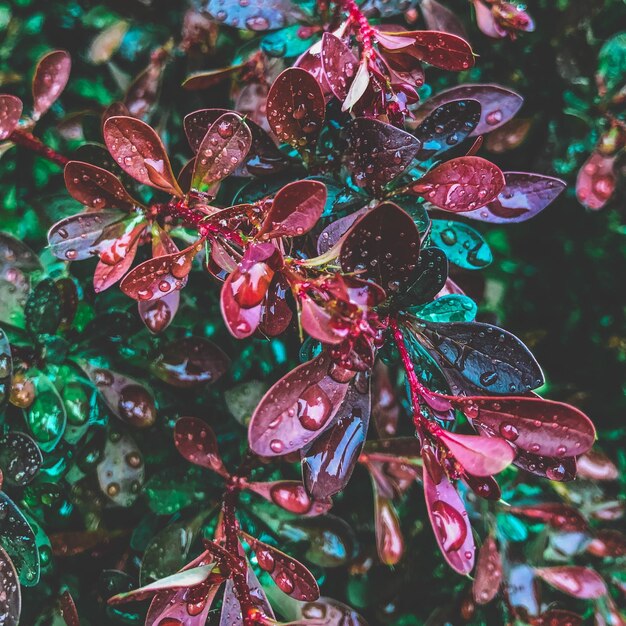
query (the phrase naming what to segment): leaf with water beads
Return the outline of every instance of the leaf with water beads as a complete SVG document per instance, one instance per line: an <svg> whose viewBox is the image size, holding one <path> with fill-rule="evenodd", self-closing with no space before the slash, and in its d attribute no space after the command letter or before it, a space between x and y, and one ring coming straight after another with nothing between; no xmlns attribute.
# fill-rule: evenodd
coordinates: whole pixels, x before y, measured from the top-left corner
<svg viewBox="0 0 626 626"><path fill-rule="evenodd" d="M341 246L340 261L343 272L357 272L360 278L374 281L391 296L409 285L416 275L420 245L420 238L418 230L410 216L393 202L384 202L365 214L353 225L345 236Z"/></svg>
<svg viewBox="0 0 626 626"><path fill-rule="evenodd" d="M219 626L243 626L243 618L240 604L236 594L233 579L229 578L226 582L225 586L221 612ZM251 565L246 562L246 582L252 596L266 617L273 618L274 613L266 595L265 591L258 579ZM197 626L204 626L203 622Z"/></svg>
<svg viewBox="0 0 626 626"><path fill-rule="evenodd" d="M170 385L181 388L187 388L217 381L227 370L230 363L228 356L213 342L203 337L191 336L172 341L163 346L158 354L151 362L150 368L153 374Z"/></svg>
<svg viewBox="0 0 626 626"><path fill-rule="evenodd" d="M268 123L280 141L288 143L297 149L302 149L315 143L320 132L325 116L325 101L320 85L311 74L305 70L298 68L287 68L276 79L269 90L266 107Z"/></svg>
<svg viewBox="0 0 626 626"><path fill-rule="evenodd" d="M527 347L515 336L500 328L487 324L474 322L470 323L461 322L443 323L424 322L423 335L430 345L429 350L441 356L466 379L474 385L493 393L499 394L522 393L540 386L543 382L543 375L539 366Z"/></svg>
<svg viewBox="0 0 626 626"><path fill-rule="evenodd" d="M177 420L174 430L174 442L179 452L185 459L194 464L211 470L223 476L229 475L219 454L217 440L213 431L207 424L198 418L190 417L182 417Z"/></svg>
<svg viewBox="0 0 626 626"><path fill-rule="evenodd" d="M247 29L258 32L282 28L302 16L300 9L290 0L251 0L249 2L224 4L221 0L208 0L203 8L216 22L240 29Z"/></svg>
<svg viewBox="0 0 626 626"><path fill-rule="evenodd" d="M462 222L447 220L432 220L431 224L430 239L433 244L444 250L450 262L465 269L474 270L481 269L489 265L493 259L491 250L480 233Z"/></svg>
<svg viewBox="0 0 626 626"><path fill-rule="evenodd" d="M262 570L268 572L280 590L286 594L300 601L316 601L319 597L319 588L315 578L304 565L276 548L258 540L245 533L240 532L240 536L245 540L257 557L257 563Z"/></svg>
<svg viewBox="0 0 626 626"><path fill-rule="evenodd" d="M446 283L448 276L448 260L446 255L440 248L434 247L428 247L421 250L418 260L416 272L417 279L412 283L404 294L400 294L399 300L402 305L406 307L410 307L428 302L434 298L442 289Z"/></svg>
<svg viewBox="0 0 626 626"><path fill-rule="evenodd" d="M8 138L17 127L21 117L23 106L22 101L15 96L2 94L4 95L0 95L0 140L4 140Z"/></svg>
<svg viewBox="0 0 626 626"><path fill-rule="evenodd" d="M35 271L42 269L41 262L35 253L24 243L10 234L5 232L0 232L0 268L6 266L19 269L25 272Z"/></svg>
<svg viewBox="0 0 626 626"><path fill-rule="evenodd" d="M503 574L501 557L494 537L489 535L479 550L474 581L472 587L474 600L479 604L487 604L496 596L502 583Z"/></svg>
<svg viewBox="0 0 626 626"><path fill-rule="evenodd" d="M191 189L205 192L214 184L230 175L245 158L251 146L252 140L251 132L242 118L234 113L223 113L209 128L198 149L191 181Z"/></svg>
<svg viewBox="0 0 626 626"><path fill-rule="evenodd" d="M157 134L152 128L143 122L134 118L125 116L115 116L109 118L105 121L103 131L105 142L109 151L121 168L139 182L156 188L179 197L183 195L174 175L164 146Z"/></svg>
<svg viewBox="0 0 626 626"><path fill-rule="evenodd" d="M364 117L359 117L351 121L347 131L347 148L345 154L347 168L357 186L366 188L375 193L381 192L384 186L396 178L408 167L420 148L420 141L410 134L391 125L378 120Z"/></svg>
<svg viewBox="0 0 626 626"><path fill-rule="evenodd" d="M329 32L325 32L322 38L321 51L321 59L323 72L327 82L335 97L342 102L346 99L351 84L354 79L356 70L360 62L348 46L341 39Z"/></svg>
<svg viewBox="0 0 626 626"><path fill-rule="evenodd" d="M415 194L423 197L438 208L453 212L465 212L481 207L493 201L505 186L505 180L502 171L494 164L480 157L472 156L454 158L434 168L411 185L411 191Z"/></svg>
<svg viewBox="0 0 626 626"><path fill-rule="evenodd" d="M113 265L105 263L101 260L99 260L94 271L93 281L93 285L95 293L99 293L109 288L118 282L129 270L135 258L139 241L139 237L145 228L143 224L136 230L139 230L126 249L124 256L120 261Z"/></svg>
<svg viewBox="0 0 626 626"><path fill-rule="evenodd" d="M474 321L478 308L475 302L465 295L455 294L451 294L439 297L433 301L421 306L411 309L411 312L421 319L432 322L470 322Z"/></svg>
<svg viewBox="0 0 626 626"><path fill-rule="evenodd" d="M136 443L129 435L114 431L110 431L108 435L101 460L97 467L97 476L101 491L118 506L125 507L131 506L140 494L141 488L144 482L145 468L141 453Z"/></svg>
<svg viewBox="0 0 626 626"><path fill-rule="evenodd" d="M142 384L131 378L108 369L93 366L85 362L81 362L81 366L100 393L109 409L120 419L128 425L138 428L147 428L153 425L156 419L156 410L153 396Z"/></svg>
<svg viewBox="0 0 626 626"><path fill-rule="evenodd" d="M513 465L533 475L554 481L565 482L573 480L577 474L577 462L576 457L564 457L545 456L534 454L518 448L518 452Z"/></svg>
<svg viewBox="0 0 626 626"><path fill-rule="evenodd" d="M0 465L5 481L13 485L24 486L32 481L38 472L43 462L41 451L32 438L21 432L9 432L0 439Z"/></svg>
<svg viewBox="0 0 626 626"><path fill-rule="evenodd" d="M456 146L469 136L480 120L481 108L480 103L476 100L458 100L445 103L433 110L420 124L413 133L420 142L421 148L415 157L421 161L425 161L438 155Z"/></svg>
<svg viewBox="0 0 626 626"><path fill-rule="evenodd" d="M304 623L316 624L321 623L327 626L368 626L365 620L352 608L336 600L326 597L321 597L316 602L299 603L295 608L297 616L305 620L311 620Z"/></svg>
<svg viewBox="0 0 626 626"><path fill-rule="evenodd" d="M332 502L324 496L309 495L301 481L281 480L272 482L252 482L247 484L246 488L274 504L295 515L313 517L327 513L332 508Z"/></svg>
<svg viewBox="0 0 626 626"><path fill-rule="evenodd" d="M194 259L203 248L203 242L200 240L179 252L150 259L138 265L129 273L124 278L120 284L120 289L128 296L139 301L149 301L157 299L172 291L182 289L186 283Z"/></svg>
<svg viewBox="0 0 626 626"><path fill-rule="evenodd" d="M72 197L91 209L117 209L129 211L140 204L130 196L117 176L106 170L91 164L78 161L71 161L66 164L64 172L65 183L68 191Z"/></svg>
<svg viewBox="0 0 626 626"><path fill-rule="evenodd" d="M589 450L595 441L595 429L590 419L583 413L571 405L530 396L514 397L468 397L455 399L454 403L478 429L485 429L487 433L502 437L520 449L531 454L549 457L564 458L578 456Z"/></svg>
<svg viewBox="0 0 626 626"><path fill-rule="evenodd" d="M576 182L576 195L579 201L586 207L593 210L598 210L604 207L613 195L616 185L616 179L614 171L615 156L606 156L595 150L588 158L579 171Z"/></svg>
<svg viewBox="0 0 626 626"><path fill-rule="evenodd" d="M335 423L310 446L303 455L302 462L303 477L308 493L317 498L328 498L343 490L349 481L362 449L367 434L371 410L370 378L360 377L350 385L345 398L335 418Z"/></svg>
<svg viewBox="0 0 626 626"><path fill-rule="evenodd" d="M174 589L160 591L155 594L148 610L145 622L147 626L205 626L216 595L220 588L222 582L211 583L210 579L191 588L183 586Z"/></svg>
<svg viewBox="0 0 626 626"><path fill-rule="evenodd" d="M249 443L252 450L261 456L277 456L296 451L306 446L320 436L331 423L345 396L348 387L347 383L338 383L329 376L331 361L328 355L324 353L318 357L297 367L274 384L261 400L253 414L249 426Z"/></svg>
<svg viewBox="0 0 626 626"><path fill-rule="evenodd" d="M0 622L4 626L18 626L21 610L21 590L16 570L8 554L0 546Z"/></svg>
<svg viewBox="0 0 626 626"><path fill-rule="evenodd" d="M452 101L470 99L477 100L481 106L481 117L479 122L472 132L470 136L484 135L501 126L514 117L521 107L524 99L515 92L495 84L464 84L440 92L426 101L416 112L417 121L421 121L439 106Z"/></svg>
<svg viewBox="0 0 626 626"><path fill-rule="evenodd" d="M555 567L537 568L535 571L536 575L555 588L573 597L583 599L595 599L606 595L608 591L606 584L602 577L594 570L590 568L579 566L557 566Z"/></svg>
<svg viewBox="0 0 626 626"><path fill-rule="evenodd" d="M35 70L32 83L33 107L33 119L38 120L52 105L58 98L65 88L68 81L71 68L71 59L68 52L61 50L57 50L46 54L39 61Z"/></svg>
<svg viewBox="0 0 626 626"><path fill-rule="evenodd" d="M424 493L430 521L442 554L451 567L460 574L467 574L474 568L475 546L471 527L465 506L455 488L446 476L429 445L424 445L422 449L422 456L424 465L423 478Z"/></svg>
<svg viewBox="0 0 626 626"><path fill-rule="evenodd" d="M19 580L22 585L30 587L38 583L40 575L40 557L36 542L35 535L31 526L18 508L4 492L0 492L0 543L11 559L19 575Z"/></svg>

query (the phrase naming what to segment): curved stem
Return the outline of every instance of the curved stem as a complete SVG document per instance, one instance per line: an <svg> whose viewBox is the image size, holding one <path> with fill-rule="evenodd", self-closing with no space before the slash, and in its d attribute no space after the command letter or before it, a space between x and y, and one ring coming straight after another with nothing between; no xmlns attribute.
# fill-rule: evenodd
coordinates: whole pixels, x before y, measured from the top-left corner
<svg viewBox="0 0 626 626"><path fill-rule="evenodd" d="M38 155L43 157L60 166L63 167L71 160L59 153L45 144L31 133L17 128L7 139L15 144L28 149Z"/></svg>

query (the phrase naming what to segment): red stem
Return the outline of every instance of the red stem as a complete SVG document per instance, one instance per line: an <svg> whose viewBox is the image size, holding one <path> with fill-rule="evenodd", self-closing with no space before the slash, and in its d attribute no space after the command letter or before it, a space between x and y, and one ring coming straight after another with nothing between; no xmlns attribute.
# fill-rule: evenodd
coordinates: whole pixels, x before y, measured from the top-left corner
<svg viewBox="0 0 626 626"><path fill-rule="evenodd" d="M32 134L26 131L17 128L9 137L8 140L16 144L26 148L38 155L43 157L62 167L63 167L71 160L46 145Z"/></svg>
<svg viewBox="0 0 626 626"><path fill-rule="evenodd" d="M374 51L373 47L375 30L371 26L367 18L354 0L342 0L343 6L348 12L350 19L357 24L364 50L364 55L367 59L371 57Z"/></svg>

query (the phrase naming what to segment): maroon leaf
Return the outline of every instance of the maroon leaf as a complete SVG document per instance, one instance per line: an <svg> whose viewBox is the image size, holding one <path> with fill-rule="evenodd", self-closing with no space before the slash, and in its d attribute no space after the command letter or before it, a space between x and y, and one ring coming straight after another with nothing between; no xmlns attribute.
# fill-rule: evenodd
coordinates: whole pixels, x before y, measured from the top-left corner
<svg viewBox="0 0 626 626"><path fill-rule="evenodd" d="M391 500L387 499L376 493L375 498L375 522L376 542L378 555L382 563L389 566L396 565L402 557L405 549L404 540L400 526L398 515Z"/></svg>
<svg viewBox="0 0 626 626"><path fill-rule="evenodd" d="M467 40L466 32L459 18L451 11L435 0L423 0L420 4L420 11L429 30L445 32L455 35Z"/></svg>
<svg viewBox="0 0 626 626"><path fill-rule="evenodd" d="M508 512L545 523L562 532L570 532L581 531L587 529L587 522L580 512L575 508L562 503L539 503L541 504L513 507L508 508Z"/></svg>
<svg viewBox="0 0 626 626"><path fill-rule="evenodd" d="M496 542L493 536L489 535L479 550L475 575L472 589L474 600L479 604L488 604L497 594L501 585L503 576L502 563Z"/></svg>
<svg viewBox="0 0 626 626"><path fill-rule="evenodd" d="M136 255L139 236L144 229L142 224L139 228L133 231L134 237L128 246L124 256L119 262L113 265L105 263L100 259L95 269L93 280L94 292L99 293L107 289L119 281L129 270Z"/></svg>
<svg viewBox="0 0 626 626"><path fill-rule="evenodd" d="M116 210L104 210L77 214L63 219L52 226L48 234L48 242L52 252L58 258L71 261L88 259L110 248L118 239L132 224L127 214Z"/></svg>
<svg viewBox="0 0 626 626"><path fill-rule="evenodd" d="M107 119L104 124L104 137L108 150L121 168L138 181L176 196L182 196L183 194L175 178L164 146L155 131L145 123L132 117L116 116Z"/></svg>
<svg viewBox="0 0 626 626"><path fill-rule="evenodd" d="M185 89L190 91L207 89L218 85L228 78L234 78L237 73L245 67L244 63L206 71L197 72L190 75L184 80L181 86Z"/></svg>
<svg viewBox="0 0 626 626"><path fill-rule="evenodd" d="M271 387L262 399L253 414L249 426L249 441L251 449L261 456L274 456L287 454L299 450L313 441L329 427L346 394L348 385L334 381L328 374L331 361L327 354L323 354L318 357L295 368Z"/></svg>
<svg viewBox="0 0 626 626"><path fill-rule="evenodd" d="M604 529L599 531L593 539L587 546L587 551L596 556L604 558L608 557L613 558L618 558L626 556L626 535L619 531L611 529Z"/></svg>
<svg viewBox="0 0 626 626"><path fill-rule="evenodd" d="M353 178L353 182L358 186L367 188L375 193L379 193L383 187L396 178L408 167L416 155L420 147L420 142L410 134L391 125L371 118L360 117L353 120L348 128L346 158L347 167Z"/></svg>
<svg viewBox="0 0 626 626"><path fill-rule="evenodd" d="M46 54L39 61L36 68L32 83L33 105L33 119L38 120L52 105L58 98L65 88L68 81L71 68L71 59L68 52L61 50L57 50Z"/></svg>
<svg viewBox="0 0 626 626"><path fill-rule="evenodd" d="M119 419L136 428L148 428L156 422L156 410L154 398L147 388L133 379L108 369L95 367L85 362L81 362L81 366L100 393L108 407Z"/></svg>
<svg viewBox="0 0 626 626"><path fill-rule="evenodd" d="M367 433L371 408L370 381L364 378L351 383L343 403L337 413L335 424L313 442L304 455L302 461L303 478L308 492L316 498L327 498L343 490L349 481L364 444Z"/></svg>
<svg viewBox="0 0 626 626"><path fill-rule="evenodd" d="M229 475L220 456L216 437L212 429L202 420L192 417L182 417L177 420L174 430L174 442L180 454L189 462L211 470L225 477Z"/></svg>
<svg viewBox="0 0 626 626"><path fill-rule="evenodd" d="M427 201L441 209L453 212L463 212L472 210L490 203L495 199L505 186L505 179L501 170L494 164L480 157L471 156L456 158L434 168L412 185L411 190L415 194L423 196Z"/></svg>
<svg viewBox="0 0 626 626"><path fill-rule="evenodd" d="M438 437L467 472L473 475L486 477L499 473L511 464L515 456L515 452L512 446L502 439L481 437L477 435L465 435L442 431Z"/></svg>
<svg viewBox="0 0 626 626"><path fill-rule="evenodd" d="M225 113L216 120L209 128L198 149L191 184L192 188L201 191L205 191L212 185L230 175L245 158L250 148L252 141L251 132L241 117L234 113Z"/></svg>
<svg viewBox="0 0 626 626"><path fill-rule="evenodd" d="M0 140L4 140L8 138L18 125L22 114L23 105L20 99L11 95L0 95Z"/></svg>
<svg viewBox="0 0 626 626"><path fill-rule="evenodd" d="M378 434L381 438L394 436L396 434L400 411L400 405L393 384L391 383L388 367L378 360L373 371L372 386L372 409L371 411L374 425Z"/></svg>
<svg viewBox="0 0 626 626"><path fill-rule="evenodd" d="M66 625L67 626L80 626L80 622L75 604L70 592L66 590L61 595L59 600L61 609L61 615Z"/></svg>
<svg viewBox="0 0 626 626"><path fill-rule="evenodd" d="M474 55L470 45L461 37L449 33L433 31L403 31L395 33L386 32L382 37L377 34L378 43L389 52L394 52L398 50L393 40L397 36L401 41L411 39L411 45L399 48L403 53L407 53L419 60L439 68L452 71L466 70L474 65Z"/></svg>
<svg viewBox="0 0 626 626"><path fill-rule="evenodd" d="M579 171L576 183L576 194L579 201L585 206L593 210L598 210L604 207L614 193L616 182L615 175L613 171L613 165L615 161L615 156L606 156L598 152L593 152Z"/></svg>
<svg viewBox="0 0 626 626"><path fill-rule="evenodd" d="M216 595L222 583L212 584L208 581L191 588L181 588L174 590L157 591L150 605L146 619L146 626L205 626Z"/></svg>
<svg viewBox="0 0 626 626"><path fill-rule="evenodd" d="M555 200L566 188L566 183L559 179L532 173L518 172L504 172L505 186L495 199L483 207L464 213L464 217L492 223L516 223L525 221L535 216Z"/></svg>
<svg viewBox="0 0 626 626"><path fill-rule="evenodd" d="M275 548L252 537L242 531L240 534L256 555L258 564L261 569L268 572L281 591L298 600L305 601L316 601L319 597L319 589L315 578L306 567L296 560Z"/></svg>
<svg viewBox="0 0 626 626"><path fill-rule="evenodd" d="M344 272L357 272L360 278L372 280L382 287L387 293L392 294L411 284L415 278L420 248L420 239L419 232L412 218L398 206L391 202L384 202L365 214L350 228L342 243L340 257L341 267Z"/></svg>
<svg viewBox="0 0 626 626"><path fill-rule="evenodd" d="M535 570L536 575L552 586L561 591L576 598L585 599L595 599L603 596L607 594L608 590L605 582L602 578L595 570L580 566L559 566L555 567L539 568Z"/></svg>
<svg viewBox="0 0 626 626"><path fill-rule="evenodd" d="M323 255L334 247L357 219L367 212L366 207L346 216L337 219L329 224L320 234L317 243L317 250L319 255Z"/></svg>
<svg viewBox="0 0 626 626"><path fill-rule="evenodd" d="M333 33L325 32L322 38L321 55L322 68L328 85L335 96L342 102L346 99L351 84L355 77L359 61L350 49L337 37Z"/></svg>
<svg viewBox="0 0 626 626"><path fill-rule="evenodd" d="M559 609L549 609L536 618L534 618L529 622L534 626L582 626L583 620L580 616L567 610ZM619 626L616 622L613 626Z"/></svg>
<svg viewBox="0 0 626 626"><path fill-rule="evenodd" d="M156 334L163 332L170 324L173 320L178 310L180 301L180 291L176 290L167 294L161 298L150 301L138 301L138 311L141 319L151 333Z"/></svg>
<svg viewBox="0 0 626 626"><path fill-rule="evenodd" d="M514 462L514 465L536 476L550 479L550 480L563 482L572 480L576 477L577 469L576 457L559 458L537 455L518 449L518 453Z"/></svg>
<svg viewBox="0 0 626 626"><path fill-rule="evenodd" d="M312 517L324 514L328 512L332 506L331 500L316 496L312 497L308 494L303 484L298 481L283 480L268 483L252 482L247 484L246 488L287 511L295 515Z"/></svg>
<svg viewBox="0 0 626 626"><path fill-rule="evenodd" d="M190 272L194 258L202 249L204 243L200 241L177 253L165 255L145 261L136 267L121 281L120 288L125 294L139 301L148 301L157 299L174 290L178 290L183 287Z"/></svg>
<svg viewBox="0 0 626 626"><path fill-rule="evenodd" d="M327 193L326 186L321 182L310 180L302 180L289 183L277 192L257 236L262 239L267 239L284 236L299 236L308 232L317 222L321 216L326 202Z"/></svg>
<svg viewBox="0 0 626 626"><path fill-rule="evenodd" d="M171 342L162 347L158 356L153 359L150 368L152 373L165 382L175 387L184 388L194 387L201 384L216 382L226 371L230 363L230 359L215 343L203 337L192 336L182 338Z"/></svg>
<svg viewBox="0 0 626 626"><path fill-rule="evenodd" d="M481 120L472 132L471 136L483 135L501 126L514 117L521 107L524 99L515 92L495 84L464 84L441 92L429 99L416 113L418 123L438 107L450 101L470 99L477 100L481 105Z"/></svg>
<svg viewBox="0 0 626 626"><path fill-rule="evenodd" d="M269 287L262 309L262 316L259 331L269 337L273 337L281 335L288 327L291 322L293 315L292 311L287 301L287 295L289 291L289 285L281 274L275 274Z"/></svg>
<svg viewBox="0 0 626 626"><path fill-rule="evenodd" d="M460 574L468 574L474 566L475 548L472 532L465 507L455 488L449 481L435 457L429 445L425 444L422 449L422 456L424 465L423 478L424 492L430 521L442 554L451 567Z"/></svg>
<svg viewBox="0 0 626 626"><path fill-rule="evenodd" d="M467 397L455 399L454 404L471 420L475 427L481 428L502 437L520 449L536 455L562 458L577 456L589 450L595 441L595 429L589 418L579 410L569 405L536 397Z"/></svg>
<svg viewBox="0 0 626 626"><path fill-rule="evenodd" d="M269 91L266 106L268 123L278 138L298 149L314 144L321 130L325 115L325 101L320 85L311 74L304 69L296 68L288 68L277 77Z"/></svg>
<svg viewBox="0 0 626 626"><path fill-rule="evenodd" d="M596 449L593 449L577 458L578 476L585 479L602 481L605 480L616 480L619 476L619 471L615 463L611 460L603 453Z"/></svg>
<svg viewBox="0 0 626 626"><path fill-rule="evenodd" d="M240 604L235 593L233 580L231 578L226 581L219 626L243 626L244 623ZM266 617L273 618L274 614L267 598L264 590L257 578L252 567L247 562L247 570L246 574L248 587L251 595L255 600L263 612ZM201 622L198 626L204 626L205 622Z"/></svg>
<svg viewBox="0 0 626 626"><path fill-rule="evenodd" d="M91 164L77 161L70 161L66 166L64 172L65 183L68 191L73 198L92 209L119 209L129 211L133 210L139 203L130 196L116 176L106 170Z"/></svg>

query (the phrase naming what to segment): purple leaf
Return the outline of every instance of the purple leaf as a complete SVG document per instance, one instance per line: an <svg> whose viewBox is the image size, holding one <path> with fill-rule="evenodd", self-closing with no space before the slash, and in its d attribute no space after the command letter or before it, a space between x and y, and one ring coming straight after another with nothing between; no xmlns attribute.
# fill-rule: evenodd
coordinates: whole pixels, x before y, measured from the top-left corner
<svg viewBox="0 0 626 626"><path fill-rule="evenodd" d="M360 62L350 49L343 41L331 33L327 32L322 36L321 58L323 71L328 85L336 98L343 102L347 96L351 85Z"/></svg>
<svg viewBox="0 0 626 626"><path fill-rule="evenodd" d="M467 40L467 36L464 28L458 17L450 10L435 0L423 0L420 4L420 11L429 30L446 32L460 37Z"/></svg>
<svg viewBox="0 0 626 626"><path fill-rule="evenodd" d="M71 68L71 59L68 51L58 50L46 54L39 61L35 70L32 83L33 107L33 119L38 120L54 103L62 93L68 81Z"/></svg>
<svg viewBox="0 0 626 626"><path fill-rule="evenodd" d="M182 417L177 420L174 430L174 442L179 453L189 462L211 470L225 477L229 475L220 456L216 437L212 429L202 420L192 417Z"/></svg>

